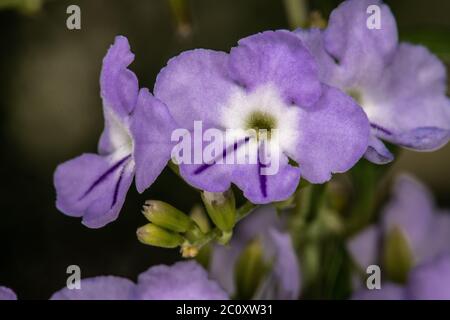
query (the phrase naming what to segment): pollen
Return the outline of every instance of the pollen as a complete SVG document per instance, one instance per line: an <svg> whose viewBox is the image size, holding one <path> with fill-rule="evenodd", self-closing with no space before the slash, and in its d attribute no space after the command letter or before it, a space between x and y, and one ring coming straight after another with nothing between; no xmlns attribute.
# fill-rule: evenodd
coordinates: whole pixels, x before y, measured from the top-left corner
<svg viewBox="0 0 450 320"><path fill-rule="evenodd" d="M267 132L267 137L270 138L271 130L275 129L277 125L277 122L275 118L270 114L266 112L257 111L250 114L246 122L246 129L251 129L255 130L258 134L258 137L260 132Z"/></svg>

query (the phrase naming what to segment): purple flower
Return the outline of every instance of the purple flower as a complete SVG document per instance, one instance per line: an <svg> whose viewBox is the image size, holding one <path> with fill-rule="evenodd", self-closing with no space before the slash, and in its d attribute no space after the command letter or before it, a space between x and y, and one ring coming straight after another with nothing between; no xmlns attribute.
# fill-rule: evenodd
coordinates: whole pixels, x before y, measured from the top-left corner
<svg viewBox="0 0 450 320"><path fill-rule="evenodd" d="M407 247L412 256L414 266L431 260L444 253L450 253L450 212L436 208L432 195L426 187L412 177L405 175L401 175L396 179L392 199L386 206L381 214L381 220L379 224L368 227L348 242L348 248L353 258L361 268L365 269L368 265L376 264L386 238L394 230L399 231L406 241Z"/></svg>
<svg viewBox="0 0 450 320"><path fill-rule="evenodd" d="M65 288L53 294L51 300L224 300L229 299L227 295L217 283L209 279L207 273L200 265L193 261L187 261L185 262L179 262L171 266L160 265L152 267L143 273L139 275L137 284L125 278L110 276L103 276L85 279L81 280L81 289L71 289Z"/></svg>
<svg viewBox="0 0 450 320"><path fill-rule="evenodd" d="M237 262L240 256L248 245L253 241L261 241L263 253L263 259L270 267L269 271L261 279L253 299L297 299L299 295L301 285L300 272L300 267L293 246L291 239L288 233L283 231L283 224L278 216L274 207L270 206L259 208L239 224L229 246L215 246L212 255L210 268L211 276L219 282L232 297L236 294L236 272Z"/></svg>
<svg viewBox="0 0 450 320"><path fill-rule="evenodd" d="M375 289L371 290L365 289L361 289L355 292L352 297L353 300L406 300L407 298L405 294L405 290L404 286L395 283L387 282L388 283L383 283L381 289Z"/></svg>
<svg viewBox="0 0 450 320"><path fill-rule="evenodd" d="M346 171L358 161L367 147L369 130L367 118L354 101L340 91L320 83L314 59L298 39L289 31L268 31L242 39L229 53L200 49L185 52L170 60L167 66L158 75L154 91L156 97L165 103L179 126L195 132L195 121L200 121L204 129L213 128L220 131L233 130L233 142L227 142L211 161L184 163L180 165L181 175L193 186L211 192L224 192L233 183L241 189L249 200L255 203L267 203L288 198L297 187L301 175L311 183L322 183L330 179L332 173ZM247 129L262 130L276 130L278 139L252 139L247 134ZM253 150L257 157L255 163L236 164L228 161L231 157L239 158L247 150ZM268 149L277 162L276 174L268 174L263 172L272 162L261 152Z"/></svg>
<svg viewBox="0 0 450 320"><path fill-rule="evenodd" d="M364 270L368 265L384 263L379 259L384 256L389 245L398 245L398 241L405 242L401 249L411 264L409 271L404 269L406 284L402 284L387 282L382 283L381 290L358 290L354 298L359 299L425 299L433 297L450 299L450 293L448 289L450 285L450 212L437 208L428 189L410 176L402 175L396 180L392 199L383 210L380 222L367 228L352 238L347 245L351 256L356 264ZM393 232L400 233L401 239L395 238L396 243L389 243L389 237ZM432 289L440 277L445 284L436 286L435 294ZM382 265L380 269L384 270L388 267Z"/></svg>
<svg viewBox="0 0 450 320"><path fill-rule="evenodd" d="M161 172L169 159L172 146L170 135L174 127L174 122L164 105L150 94L147 88L139 89L137 77L127 68L134 58L126 38L118 35L103 61L100 82L105 128L100 138L97 154L88 153L59 165L54 174L54 183L56 188L58 209L69 216L82 217L85 225L91 228L99 228L116 219L124 202L128 190L135 175L137 191L142 192L149 187Z"/></svg>
<svg viewBox="0 0 450 320"><path fill-rule="evenodd" d="M17 297L15 293L10 289L6 287L2 286L0 286L0 300L17 300Z"/></svg>
<svg viewBox="0 0 450 320"><path fill-rule="evenodd" d="M446 96L446 72L443 63L424 47L405 43L398 43L397 28L395 19L389 8L379 0L347 0L331 13L327 29L323 32L317 29L295 31L315 57L320 67L319 73L322 81L345 91L356 99L368 116L371 126L371 137L365 157L374 163L384 163L392 161L393 157L382 141L383 140L408 148L421 151L428 151L436 149L447 143L450 137L450 101ZM371 5L376 5L380 10L380 28L368 28L370 16L367 8Z"/></svg>
<svg viewBox="0 0 450 320"><path fill-rule="evenodd" d="M388 282L382 285L381 289L377 290L360 290L355 293L352 298L358 300L450 300L450 255L444 255L425 263L415 268L410 273L406 285L401 285Z"/></svg>
<svg viewBox="0 0 450 320"><path fill-rule="evenodd" d="M407 289L407 294L411 299L428 300L450 300L450 255L443 255L416 268L410 273Z"/></svg>

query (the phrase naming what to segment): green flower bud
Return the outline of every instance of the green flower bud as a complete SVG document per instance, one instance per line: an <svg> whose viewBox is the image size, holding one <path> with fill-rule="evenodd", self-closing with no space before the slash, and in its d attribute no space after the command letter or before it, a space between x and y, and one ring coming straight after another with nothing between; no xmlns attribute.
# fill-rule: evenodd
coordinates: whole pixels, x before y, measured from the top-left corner
<svg viewBox="0 0 450 320"><path fill-rule="evenodd" d="M235 282L237 291L236 292L238 299L250 299L254 298L265 276L270 269L270 265L264 260L263 249L260 239L256 239L251 241L242 252L237 260L235 267Z"/></svg>
<svg viewBox="0 0 450 320"><path fill-rule="evenodd" d="M184 238L178 234L169 231L150 223L137 229L137 236L140 242L149 245L166 248L174 248L179 246L183 244Z"/></svg>
<svg viewBox="0 0 450 320"><path fill-rule="evenodd" d="M184 234L184 236L190 243L195 244L202 241L204 239L205 235L196 224L192 224L194 225Z"/></svg>
<svg viewBox="0 0 450 320"><path fill-rule="evenodd" d="M169 230L176 232L183 233L193 226L193 221L185 214L172 206L164 202L160 201L149 200L144 203L142 212L147 219L154 224Z"/></svg>
<svg viewBox="0 0 450 320"><path fill-rule="evenodd" d="M388 233L385 240L383 254L383 264L389 279L403 284L407 279L408 274L413 265L414 261L412 253L407 239L400 228L394 227Z"/></svg>
<svg viewBox="0 0 450 320"><path fill-rule="evenodd" d="M204 203L207 211L211 219L214 223L219 229L227 232L232 231L235 224L236 217L236 213L235 200L234 195L231 189L230 189L225 192L221 193L213 193L204 191L201 196Z"/></svg>
<svg viewBox="0 0 450 320"><path fill-rule="evenodd" d="M195 205L192 209L190 213L190 215L191 219L195 222L201 231L206 234L207 233L211 230L209 219L201 205Z"/></svg>

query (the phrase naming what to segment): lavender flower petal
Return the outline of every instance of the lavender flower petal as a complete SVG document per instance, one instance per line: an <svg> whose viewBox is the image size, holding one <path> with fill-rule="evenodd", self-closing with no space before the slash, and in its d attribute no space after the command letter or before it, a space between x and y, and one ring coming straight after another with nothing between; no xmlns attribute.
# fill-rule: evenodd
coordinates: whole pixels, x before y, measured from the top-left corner
<svg viewBox="0 0 450 320"><path fill-rule="evenodd" d="M361 157L367 149L369 134L369 124L366 116L353 100L338 90L324 85L322 97L311 110L302 110L299 126L302 133L296 148L289 153L299 165L304 178L313 183L322 183L328 181L333 173L344 172L351 168Z"/></svg>
<svg viewBox="0 0 450 320"><path fill-rule="evenodd" d="M94 154L85 154L74 159L68 161L58 166L54 175L54 184L57 191L57 198L56 205L59 210L70 216L79 217L83 217L83 224L91 228L98 228L116 219L124 202L126 194L132 181L134 171L129 155L118 159L112 156L105 157Z"/></svg>
<svg viewBox="0 0 450 320"><path fill-rule="evenodd" d="M166 266L162 265L153 267L138 276L138 282L134 294L135 299L150 300L227 300L228 296L217 283L209 279L206 271L194 261L179 262L171 266Z"/></svg>
<svg viewBox="0 0 450 320"><path fill-rule="evenodd" d="M367 289L362 289L356 292L352 297L353 300L404 300L408 299L407 293L404 287L400 285L392 283L387 282L382 285L381 289L375 289L371 290Z"/></svg>
<svg viewBox="0 0 450 320"><path fill-rule="evenodd" d="M17 300L17 297L13 290L12 290L9 288L2 286L0 286L0 300Z"/></svg>
<svg viewBox="0 0 450 320"><path fill-rule="evenodd" d="M390 60L395 51L398 39L396 22L388 6L384 4L379 0L349 0L343 2L331 13L327 28L324 32L324 44L327 51L330 55L338 61L333 77L335 78L333 82L339 81L342 87L351 87L357 84L365 86L375 84L381 75L385 64ZM380 9L380 18L381 20L380 29L367 27L367 23L369 16L367 10L370 5L377 5ZM333 85L336 83L329 83Z"/></svg>
<svg viewBox="0 0 450 320"><path fill-rule="evenodd" d="M198 49L185 52L171 59L168 63L166 67L162 69L157 78L154 89L155 97L164 102L168 107L177 124L186 129L193 129L193 121L202 121L205 126L209 125L220 128L219 116L222 108L227 101L231 93L239 87L228 78L228 57L227 53L210 50Z"/></svg>
<svg viewBox="0 0 450 320"><path fill-rule="evenodd" d="M300 106L312 106L318 99L321 93L321 89L317 73L317 67L313 58L308 51L296 37L287 31L280 30L278 31L269 31L253 35L243 39L238 42L238 46L231 50L229 64L231 77L250 91L262 85L269 83L273 83L281 90L281 94L287 103L293 103Z"/></svg>
<svg viewBox="0 0 450 320"><path fill-rule="evenodd" d="M81 289L70 289L66 287L56 292L51 296L50 300L129 300L135 285L133 282L125 278L110 276L97 276L99 277L87 278L80 281Z"/></svg>
<svg viewBox="0 0 450 320"><path fill-rule="evenodd" d="M152 96L147 89L141 89L133 116L130 130L134 138L134 150L133 154L136 167L136 189L141 193L153 183L164 168L170 158L173 145L171 141L171 133L176 127L175 123L164 104Z"/></svg>

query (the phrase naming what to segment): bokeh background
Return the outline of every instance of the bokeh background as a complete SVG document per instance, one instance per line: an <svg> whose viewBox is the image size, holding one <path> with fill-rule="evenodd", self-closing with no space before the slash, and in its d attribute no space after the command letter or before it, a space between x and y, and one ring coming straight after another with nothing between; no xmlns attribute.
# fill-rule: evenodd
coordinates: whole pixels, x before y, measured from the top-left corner
<svg viewBox="0 0 450 320"><path fill-rule="evenodd" d="M137 60L131 66L140 80L140 85L152 88L157 74L169 58L187 49L201 47L227 51L241 38L254 33L270 29L289 28L289 16L283 0L187 0L185 10L177 11L177 0L136 0L132 1L102 0L69 1L65 0L0 0L0 178L0 284L14 288L20 299L48 299L52 293L65 285L67 265L75 264L81 267L83 277L110 274L133 278L154 263L170 263L180 258L177 250L167 250L144 246L137 241L134 231L146 221L139 211L143 202L150 198L167 201L187 212L198 199L198 195L174 176L170 170L166 170L151 188L141 195L131 188L119 219L102 229L94 230L84 227L78 219L64 216L55 209L55 193L52 182L54 168L61 162L85 152L95 152L98 138L103 126L101 103L99 95L99 75L103 56L116 35L121 34L128 37ZM397 18L401 39L426 45L450 67L450 2L439 0L396 0L387 2ZM450 144L434 153L415 153L404 150L390 172L391 176L399 171L411 172L431 187L440 206L450 207ZM67 30L66 25L66 9L72 3L81 7L81 30ZM311 11L317 10L325 18L340 1L324 0L311 0L306 2Z"/></svg>

